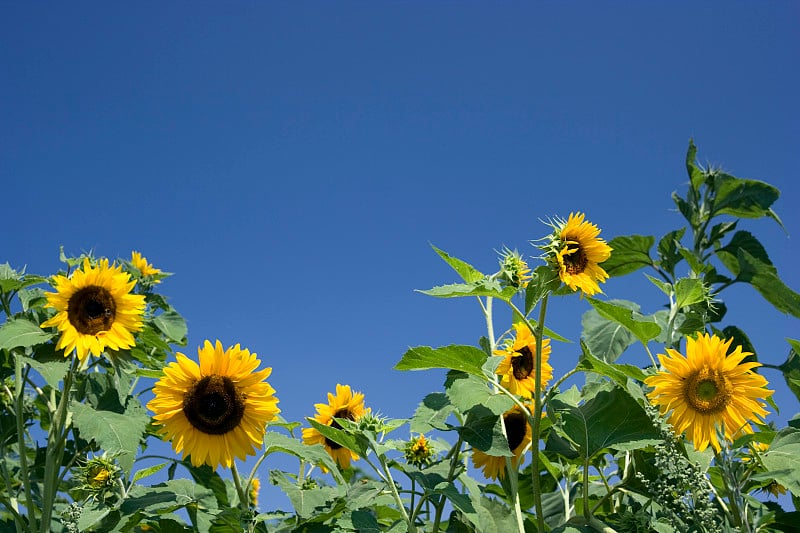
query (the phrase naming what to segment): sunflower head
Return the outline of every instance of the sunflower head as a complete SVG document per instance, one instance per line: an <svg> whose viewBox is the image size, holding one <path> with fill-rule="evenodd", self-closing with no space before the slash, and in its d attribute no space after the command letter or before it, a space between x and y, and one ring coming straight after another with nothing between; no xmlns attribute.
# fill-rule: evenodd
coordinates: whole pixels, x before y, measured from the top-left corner
<svg viewBox="0 0 800 533"><path fill-rule="evenodd" d="M352 392L350 385L336 384L336 394L328 393L328 403L315 403L316 413L313 419L321 424L330 426L339 429L343 429L335 419L343 419L357 422L371 410L364 407L364 395L359 392ZM303 442L308 445L321 444L341 468L348 469L352 460L358 460L358 455L322 435L316 428L303 428Z"/></svg>
<svg viewBox="0 0 800 533"><path fill-rule="evenodd" d="M512 250L505 248L501 254L500 261L500 276L503 281L510 286L517 288L526 288L531 278L530 274L531 270L526 262L516 250Z"/></svg>
<svg viewBox="0 0 800 533"><path fill-rule="evenodd" d="M215 469L220 465L230 467L235 457L242 460L248 455L253 455L262 442L267 425L280 411L274 389L265 381L273 369L256 370L261 365L257 355L237 345L224 349L218 340L214 345L206 341L198 351L199 365L181 353L176 353L177 361L166 366L163 377L154 386L155 398L148 403L163 436L170 440L176 453L183 453L184 458L189 455L194 466L206 464Z"/></svg>
<svg viewBox="0 0 800 533"><path fill-rule="evenodd" d="M703 333L695 339L686 338L686 357L674 349L667 349L667 354L658 354L664 370L645 379L645 383L654 388L647 396L653 404L657 405L663 415L669 414L668 421L678 434L685 432L697 450L702 451L710 444L718 452L721 448L717 433L718 427L726 440L731 441L737 435L753 433L750 422L760 422L767 413L764 400L774 392L765 388L768 383L766 379L753 371L760 363L742 361L752 353L744 352L740 345L729 353L733 339L726 340Z"/></svg>
<svg viewBox="0 0 800 533"><path fill-rule="evenodd" d="M497 367L496 372L501 378L501 385L513 393L528 398L532 398L536 389L535 373L536 355L537 350L535 337L525 323L515 323L513 327L515 331L515 338L507 343L504 348L495 350L494 354L504 358ZM553 370L548 361L551 352L550 339L542 339L543 347L541 357L541 387L543 391L549 381L553 376Z"/></svg>
<svg viewBox="0 0 800 533"><path fill-rule="evenodd" d="M610 257L612 249L603 239L599 238L600 230L596 225L586 221L584 213L571 213L566 221L559 219L551 224L555 231L548 237L549 243L542 247L547 251L550 264L557 269L561 281L574 291L581 290L583 294L590 296L602 292L599 286L599 282L604 282L609 277L605 270L599 265Z"/></svg>
<svg viewBox="0 0 800 533"><path fill-rule="evenodd" d="M110 458L103 454L102 456L96 457L89 460L85 465L78 468L78 472L76 479L78 483L78 490L91 499L95 499L106 500L108 497L116 494L116 487L121 475L122 469Z"/></svg>
<svg viewBox="0 0 800 533"><path fill-rule="evenodd" d="M261 484L259 477L254 477L251 481L249 490L248 495L250 501L249 502L251 506L256 507L258 506L258 498L260 490Z"/></svg>
<svg viewBox="0 0 800 533"><path fill-rule="evenodd" d="M90 353L98 357L107 348L118 350L135 346L134 333L142 330L145 305L145 296L131 293L136 283L120 266L109 265L108 259L99 259L94 266L89 258L85 258L81 269L75 271L71 277L57 275L52 279L56 293L45 293L47 301L44 307L56 309L56 315L43 323L40 327L56 327L62 333L55 349L64 349L65 357L74 352L83 363Z"/></svg>
<svg viewBox="0 0 800 533"><path fill-rule="evenodd" d="M403 452L407 463L417 467L425 466L433 462L434 451L433 447L422 433L418 437L410 439L404 447Z"/></svg>
<svg viewBox="0 0 800 533"><path fill-rule="evenodd" d="M503 414L503 421L505 426L508 446L512 454L512 463L513 467L519 467L523 457L523 453L532 441L532 431L525 414L520 406L516 405ZM481 468L486 477L492 479L504 479L506 474L506 458L502 456L492 456L474 448L472 455L473 465L477 468Z"/></svg>
<svg viewBox="0 0 800 533"><path fill-rule="evenodd" d="M148 262L146 258L139 251L132 251L131 264L137 269L138 269L142 277L150 277L162 274L162 271ZM161 282L161 280L157 278L152 279L152 283L156 284Z"/></svg>

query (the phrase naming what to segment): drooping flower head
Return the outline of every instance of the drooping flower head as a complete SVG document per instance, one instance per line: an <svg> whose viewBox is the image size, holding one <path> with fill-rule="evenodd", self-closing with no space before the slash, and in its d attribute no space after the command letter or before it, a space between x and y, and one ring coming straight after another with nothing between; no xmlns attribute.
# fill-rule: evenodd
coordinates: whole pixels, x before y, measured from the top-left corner
<svg viewBox="0 0 800 533"><path fill-rule="evenodd" d="M41 327L57 327L62 334L55 348L64 350L65 358L74 351L81 362L85 361L90 353L96 357L108 348L115 350L130 348L136 344L132 333L142 330L145 305L145 296L131 293L136 283L120 266L109 266L108 259L100 259L93 266L89 258L85 258L81 269L75 271L71 277L57 275L52 278L56 293L45 293L47 300L45 307L56 309L57 314L41 324Z"/></svg>
<svg viewBox="0 0 800 533"><path fill-rule="evenodd" d="M558 270L561 281L575 291L580 289L584 294L591 296L597 293L602 293L598 282L604 282L609 277L605 270L599 265L610 257L612 249L603 239L599 238L600 230L596 225L586 221L584 213L571 213L567 221L559 220L554 225L555 232L550 238L550 243L546 248L550 250L551 261Z"/></svg>
<svg viewBox="0 0 800 533"><path fill-rule="evenodd" d="M330 426L338 429L342 428L335 418L357 421L370 410L364 407L364 397L363 393L352 391L350 385L336 384L336 395L327 393L328 403L315 403L316 413L313 419L321 424ZM328 453L340 467L346 469L350 467L351 460L358 460L358 455L324 436L316 428L303 428L303 442L309 445L322 444Z"/></svg>
<svg viewBox="0 0 800 533"><path fill-rule="evenodd" d="M743 351L740 345L728 354L733 339L726 340L704 333L694 339L686 338L686 357L674 349L667 349L667 355L659 354L659 359L665 370L645 379L645 383L655 389L648 393L649 400L659 407L663 416L670 412L668 420L678 434L685 432L697 450L702 451L710 444L717 452L721 448L717 436L716 426L723 425L725 438L730 441L737 435L754 432L749 422L761 422L766 413L764 400L774 392L765 388L768 383L766 379L752 370L761 364L757 362L741 362L752 353Z"/></svg>
<svg viewBox="0 0 800 533"><path fill-rule="evenodd" d="M528 398L532 398L536 390L535 371L536 339L525 323L515 323L513 326L516 333L515 338L502 349L495 350L494 355L505 357L496 368L496 372L501 378L500 384L512 393ZM541 360L541 390L545 389L546 385L553 376L553 370L548 361L551 352L550 339L542 339L543 346Z"/></svg>
<svg viewBox="0 0 800 533"><path fill-rule="evenodd" d="M512 465L518 468L523 457L523 453L532 441L532 431L524 412L519 406L516 405L502 415L505 426L508 445L512 453ZM506 474L506 458L502 456L493 456L473 448L472 457L473 465L477 468L482 468L485 476L492 479L504 479Z"/></svg>
<svg viewBox="0 0 800 533"><path fill-rule="evenodd" d="M500 265L500 269L501 279L507 284L516 288L525 288L528 284L531 278L530 274L531 270L527 263L517 251L505 248L501 254Z"/></svg>
<svg viewBox="0 0 800 533"><path fill-rule="evenodd" d="M146 406L154 412L154 421L161 426L161 434L172 442L172 446L176 453L183 453L183 458L190 454L193 466L206 464L215 469L219 466L230 467L235 457L242 460L248 455L253 455L262 442L267 425L280 411L274 389L264 380L271 375L272 368L256 370L261 363L256 354L241 348L239 344L225 349L218 340L213 346L208 339L198 351L199 365L181 353L176 354L177 360L164 368L164 374L154 387L155 397Z"/></svg>
<svg viewBox="0 0 800 533"><path fill-rule="evenodd" d="M131 264L138 269L143 277L151 276L162 273L161 269L156 268L151 264L147 260L139 251L132 251L132 255ZM160 283L161 279L154 279L152 283Z"/></svg>

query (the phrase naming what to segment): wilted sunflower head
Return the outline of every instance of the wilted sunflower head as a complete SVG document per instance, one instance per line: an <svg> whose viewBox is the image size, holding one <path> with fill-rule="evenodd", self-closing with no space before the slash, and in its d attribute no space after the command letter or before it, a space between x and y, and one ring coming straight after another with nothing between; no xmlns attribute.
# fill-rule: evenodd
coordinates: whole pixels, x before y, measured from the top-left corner
<svg viewBox="0 0 800 533"><path fill-rule="evenodd" d="M552 223L554 231L548 239L549 243L542 247L548 252L549 263L557 269L561 280L574 291L581 290L583 294L590 296L602 292L597 282L604 282L609 277L605 270L599 265L610 257L612 249L603 239L599 238L600 230L596 225L586 221L584 213L571 213L566 221L559 219Z"/></svg>
<svg viewBox="0 0 800 533"><path fill-rule="evenodd" d="M532 442L532 431L524 411L517 404L503 414L508 446L512 454L511 462L514 467L518 467L522 461L523 453ZM477 468L482 468L485 476L491 479L504 479L506 474L506 458L502 456L491 456L480 450L473 449L472 456L473 465Z"/></svg>
<svg viewBox="0 0 800 533"><path fill-rule="evenodd" d="M728 354L733 339L726 340L704 333L695 338L686 338L686 356L673 349L667 349L667 354L659 354L659 359L665 370L645 379L645 383L654 389L647 395L651 402L659 407L663 416L669 413L668 421L678 434L685 432L697 450L702 451L710 444L716 452L721 449L716 430L721 426L726 440L731 441L735 435L753 433L750 422L760 422L767 412L763 401L774 392L765 388L768 383L766 379L752 370L761 364L755 361L743 362L752 353L743 351L740 345Z"/></svg>
<svg viewBox="0 0 800 533"><path fill-rule="evenodd" d="M219 340L213 346L207 339L202 347L198 349L199 365L181 353L176 354L177 360L164 368L164 374L154 387L155 398L146 405L154 412L154 420L161 428L162 435L172 442L172 446L176 453L183 452L183 457L190 455L193 466L207 464L215 469L220 465L230 467L235 457L243 460L248 455L253 455L262 442L267 425L280 411L274 389L264 380L271 374L272 368L257 371L260 361L255 354L237 344L224 350Z"/></svg>
<svg viewBox="0 0 800 533"><path fill-rule="evenodd" d="M335 420L336 418L354 421L358 421L371 410L364 407L364 395L359 392L352 392L350 385L336 384L336 394L328 393L328 403L315 403L316 413L313 419L321 424L330 426L337 429L342 429L341 425ZM359 456L346 448L322 435L316 428L303 428L303 442L309 445L322 444L328 453L340 467L346 469L350 467L351 460L358 460Z"/></svg>
<svg viewBox="0 0 800 533"><path fill-rule="evenodd" d="M42 323L41 327L56 327L62 333L55 349L64 349L65 358L74 351L81 362L85 361L89 354L98 356L108 348L115 350L130 348L136 344L132 333L142 331L145 306L145 296L131 293L136 283L120 266L109 265L108 259L99 259L94 266L89 258L85 258L81 269L75 271L71 277L56 275L52 281L57 293L45 293L47 300L45 307L56 309L56 315Z"/></svg>
<svg viewBox="0 0 800 533"><path fill-rule="evenodd" d="M521 322L513 325L515 336L513 340L508 342L503 348L495 350L494 354L504 358L496 368L496 374L501 376L501 385L514 394L528 398L532 398L536 389L535 373L536 353L536 338L525 323ZM541 357L541 385L540 390L544 390L547 384L553 375L553 370L548 361L551 352L550 339L542 339L543 347Z"/></svg>

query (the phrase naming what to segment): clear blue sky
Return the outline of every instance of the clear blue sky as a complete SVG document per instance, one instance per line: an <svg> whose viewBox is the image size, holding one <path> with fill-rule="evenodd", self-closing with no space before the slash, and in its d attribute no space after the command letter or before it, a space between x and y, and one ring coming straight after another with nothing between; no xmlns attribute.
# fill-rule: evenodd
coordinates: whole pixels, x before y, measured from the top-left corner
<svg viewBox="0 0 800 533"><path fill-rule="evenodd" d="M581 209L611 237L632 233L660 235L682 224L669 195L685 189L684 157L689 137L696 139L700 160L721 164L735 175L767 180L783 191L776 207L790 236L769 220L743 224L763 241L786 283L800 291L796 242L800 231L798 171L800 160L799 6L794 1L773 2L578 3L374 2L148 2L136 4L25 2L0 4L0 169L4 222L0 237L0 260L42 275L59 269L58 246L75 255L87 250L113 258L139 249L158 267L176 274L160 287L189 322L188 356L207 338L248 346L274 369L271 379L286 418L301 421L338 381L365 392L368 405L392 417L409 417L424 394L441 388L443 373L401 373L391 369L410 345L474 344L485 329L475 301L437 300L412 292L456 279L429 247L430 242L491 272L496 267L495 251L504 245L537 254L527 243L548 231L538 220ZM798 321L775 312L749 286L727 290L730 322L748 331L764 362L781 363L789 351L783 337L800 337ZM637 273L606 284L607 296L642 300L646 313L658 310L660 293ZM587 302L574 298L553 302L550 326L576 341ZM800 410L778 373L769 371L784 420ZM578 346L554 344L553 360L557 375L576 364ZM644 364L645 356L632 350L623 361Z"/></svg>

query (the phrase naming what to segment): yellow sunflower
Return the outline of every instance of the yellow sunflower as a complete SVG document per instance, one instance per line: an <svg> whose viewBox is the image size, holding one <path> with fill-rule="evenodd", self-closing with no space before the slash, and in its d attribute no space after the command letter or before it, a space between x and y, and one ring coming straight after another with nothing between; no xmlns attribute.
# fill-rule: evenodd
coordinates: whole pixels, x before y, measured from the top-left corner
<svg viewBox="0 0 800 533"><path fill-rule="evenodd" d="M516 405L503 414L503 420L505 425L508 445L512 453L512 465L517 468L522 460L524 451L532 441L532 431L523 410ZM473 465L477 468L482 468L485 477L492 479L505 478L506 472L506 458L502 456L493 456L473 448L472 457Z"/></svg>
<svg viewBox="0 0 800 533"><path fill-rule="evenodd" d="M150 264L147 260L140 252L132 251L132 255L131 264L139 270L142 276L152 276L163 272L159 269ZM152 283L160 283L160 279L155 279Z"/></svg>
<svg viewBox="0 0 800 533"><path fill-rule="evenodd" d="M500 384L512 393L528 398L532 398L535 392L535 365L536 339L525 323L515 323L513 326L516 333L515 339L503 349L495 350L494 354L504 357L496 369L496 373L501 376ZM551 351L550 339L542 339L543 347L541 361L541 390L545 388L547 383L553 376L553 368L548 362Z"/></svg>
<svg viewBox="0 0 800 533"><path fill-rule="evenodd" d="M253 455L262 442L267 425L280 411L274 389L264 380L271 375L272 368L256 371L260 364L256 354L241 348L239 344L225 349L218 340L213 346L207 339L202 347L198 349L199 365L181 353L176 354L177 360L164 368L164 374L154 387L155 397L146 406L154 412L154 420L159 425L161 434L172 442L172 446L176 453L183 452L183 458L190 454L193 466L207 464L215 469L219 466L230 467L235 457L242 460L248 455Z"/></svg>
<svg viewBox="0 0 800 533"><path fill-rule="evenodd" d="M57 275L52 278L56 293L45 293L47 300L45 307L56 309L57 314L43 323L40 327L56 327L62 334L55 348L64 350L65 357L75 351L81 362L85 361L89 353L98 357L107 347L116 350L130 348L136 344L132 333L141 331L145 306L145 295L130 294L136 282L131 280L129 274L122 271L122 266L109 266L108 259L100 259L94 267L89 258L85 258L81 269L74 272L71 277Z"/></svg>
<svg viewBox="0 0 800 533"><path fill-rule="evenodd" d="M766 379L752 370L761 363L753 362L742 363L743 359L752 353L742 351L741 345L728 354L733 339L725 340L706 334L700 335L697 339L687 338L685 357L674 349L667 349L668 355L659 354L659 359L665 370L645 379L645 383L655 389L647 394L651 402L659 406L662 416L671 411L668 421L679 435L685 431L697 450L702 451L710 444L716 452L720 450L716 429L717 424L723 424L725 438L730 441L736 435L753 432L750 421L762 422L762 418L767 414L763 401L774 392L765 388L768 383Z"/></svg>
<svg viewBox="0 0 800 533"><path fill-rule="evenodd" d="M555 245L555 253L560 279L574 291L579 289L589 296L602 292L597 282L604 282L609 277L605 270L598 265L610 257L612 249L604 240L598 237L600 230L596 225L586 221L584 213L571 213L567 221L562 223L556 230L557 235L553 238Z"/></svg>
<svg viewBox="0 0 800 533"><path fill-rule="evenodd" d="M340 429L342 428L333 418L337 418L357 421L370 410L364 408L364 397L363 393L352 391L349 385L336 384L336 394L328 393L328 404L322 403L314 404L317 412L313 419L321 424ZM303 428L303 442L309 445L322 444L328 453L340 467L346 469L350 467L351 460L358 460L358 455L325 437L317 429L313 428Z"/></svg>

